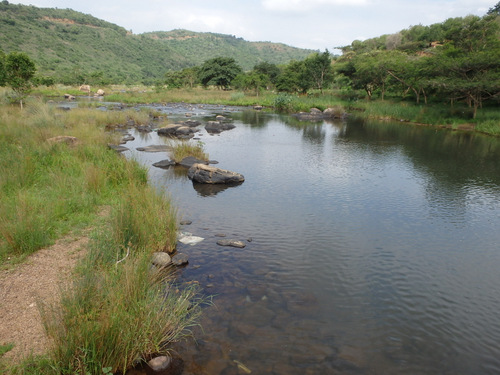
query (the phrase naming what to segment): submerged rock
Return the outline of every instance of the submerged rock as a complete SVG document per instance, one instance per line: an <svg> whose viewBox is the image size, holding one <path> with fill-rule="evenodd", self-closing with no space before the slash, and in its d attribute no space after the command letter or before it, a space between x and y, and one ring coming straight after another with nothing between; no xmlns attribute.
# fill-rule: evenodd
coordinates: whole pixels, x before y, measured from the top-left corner
<svg viewBox="0 0 500 375"><path fill-rule="evenodd" d="M202 164L197 163L192 165L188 172L188 178L195 182L209 184L222 184L241 183L245 180L243 175L238 173Z"/></svg>
<svg viewBox="0 0 500 375"><path fill-rule="evenodd" d="M172 263L177 266L181 266L187 264L189 261L189 257L187 254L181 253L176 253L172 258Z"/></svg>
<svg viewBox="0 0 500 375"><path fill-rule="evenodd" d="M187 232L180 232L177 237L178 241L184 244L189 245L195 245L200 242L204 240L204 238L192 235L191 233Z"/></svg>
<svg viewBox="0 0 500 375"><path fill-rule="evenodd" d="M175 162L171 160L167 159L152 164L154 167L166 169L170 167L171 166L175 165Z"/></svg>
<svg viewBox="0 0 500 375"><path fill-rule="evenodd" d="M172 150L172 147L167 145L148 145L150 146L142 147L137 147L136 150L139 151L154 153L159 152L168 152Z"/></svg>
<svg viewBox="0 0 500 375"><path fill-rule="evenodd" d="M108 143L108 148L109 148L118 152L122 152L130 150L127 147L119 145L109 144Z"/></svg>
<svg viewBox="0 0 500 375"><path fill-rule="evenodd" d="M246 245L243 241L231 239L220 239L222 240L218 240L217 243L220 246L227 246L239 248L244 248Z"/></svg>

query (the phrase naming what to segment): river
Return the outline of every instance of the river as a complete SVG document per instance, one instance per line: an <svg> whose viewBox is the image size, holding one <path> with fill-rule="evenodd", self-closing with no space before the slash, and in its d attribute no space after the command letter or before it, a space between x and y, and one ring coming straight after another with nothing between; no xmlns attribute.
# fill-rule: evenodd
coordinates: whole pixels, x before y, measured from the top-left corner
<svg viewBox="0 0 500 375"><path fill-rule="evenodd" d="M200 329L195 327L196 340L175 347L185 361L184 374L319 374L500 374L500 139L401 123L377 123L354 119L332 122L302 123L292 117L255 111L196 106L175 109L160 106L155 108L168 114L171 122L186 116L206 122L219 113L234 119L235 129L211 136L201 126L197 136L218 167L242 173L246 180L242 185L216 190L193 185L182 168L158 169L150 164L166 158L166 154L134 151L124 153L147 165L153 185L172 198L182 219L193 221L180 229L205 239L195 246L179 244L178 250L189 255L190 263L178 273L182 281L199 283L203 294L213 296L213 304L205 307ZM167 142L155 133L134 133L136 140L125 144L130 148ZM246 241L244 249L217 246L220 236Z"/></svg>

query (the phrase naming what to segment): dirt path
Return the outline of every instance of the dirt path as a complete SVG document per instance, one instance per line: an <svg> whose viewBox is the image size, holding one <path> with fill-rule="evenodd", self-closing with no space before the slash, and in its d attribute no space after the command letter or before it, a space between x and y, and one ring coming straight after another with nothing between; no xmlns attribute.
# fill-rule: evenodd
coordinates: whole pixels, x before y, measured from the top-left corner
<svg viewBox="0 0 500 375"><path fill-rule="evenodd" d="M44 353L48 347L48 340L44 332L37 304L39 301L50 302L56 301L59 295L60 285L68 283L72 272L77 262L84 254L88 241L87 237L76 238L69 237L59 240L49 248L41 250L29 257L26 262L10 270L0 272L0 344L14 343L13 349L4 355L5 359L14 361L32 353L37 354Z"/></svg>

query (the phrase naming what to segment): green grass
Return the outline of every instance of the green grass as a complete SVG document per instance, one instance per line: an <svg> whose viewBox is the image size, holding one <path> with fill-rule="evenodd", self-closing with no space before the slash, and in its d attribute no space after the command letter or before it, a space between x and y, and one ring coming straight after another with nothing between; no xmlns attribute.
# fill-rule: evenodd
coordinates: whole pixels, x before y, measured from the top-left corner
<svg viewBox="0 0 500 375"><path fill-rule="evenodd" d="M457 104L453 107L446 105L436 103L422 104L416 104L412 102L387 100L383 101L379 100L373 100L371 101L360 101L356 102L349 107L350 111L362 117L385 120L393 120L430 125L443 126L454 129L467 125L479 132L498 136L500 133L500 110L493 106L481 108L478 112L477 117L473 120L471 109L462 104Z"/></svg>
<svg viewBox="0 0 500 375"><path fill-rule="evenodd" d="M0 371L5 374L56 375L63 374L102 375L104 368L123 372L138 362L154 355L168 353L170 344L189 335L189 327L196 323L200 313L200 301L195 290L174 286L170 273L151 271L150 258L153 251L175 251L177 224L176 210L167 198L148 185L147 171L136 162L127 160L107 148L107 143L116 141L104 130L131 118L139 122L149 122L149 113L145 111L104 111L80 108L69 111L62 111L32 99L22 111L18 106L2 106L0 113L0 257L3 267L12 267L31 253L52 243L61 236L92 226L98 228L92 239L88 254L79 266L73 283L63 290L60 304L44 306L41 312L48 335L52 338L53 344L45 356L27 358L19 364L8 363L0 358ZM78 141L73 144L48 142L49 138L60 135L75 136ZM104 205L112 208L109 216L102 218L97 214Z"/></svg>
<svg viewBox="0 0 500 375"><path fill-rule="evenodd" d="M210 156L204 151L203 143L199 141L195 144L189 141L180 141L172 145L172 157L175 162L179 162L186 157L192 156L196 158L201 160L208 161Z"/></svg>

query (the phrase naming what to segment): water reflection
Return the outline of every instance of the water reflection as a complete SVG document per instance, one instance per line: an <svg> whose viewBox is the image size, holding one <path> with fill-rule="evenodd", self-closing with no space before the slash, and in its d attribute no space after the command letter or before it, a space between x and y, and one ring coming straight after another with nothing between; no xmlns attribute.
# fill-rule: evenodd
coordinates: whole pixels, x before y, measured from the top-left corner
<svg viewBox="0 0 500 375"><path fill-rule="evenodd" d="M180 279L190 282L197 281L206 294L214 295L214 305L206 309L196 344L181 344L177 349L186 361L185 374L236 374L242 371L238 362L257 374L396 374L407 373L492 374L500 372L500 328L496 322L500 306L500 254L498 250L500 213L500 143L497 139L395 123L378 124L352 119L347 122L310 124L262 112L232 113L236 128L216 136L201 135L211 159L216 158L224 169L237 170L246 176L245 184L218 193L201 191L186 178L186 169L150 170L151 179L158 189L172 195L181 215L193 221L188 231L206 239L197 247L180 246L180 250L190 255L190 265L180 271ZM246 241L245 249L224 248L216 244L219 235ZM166 156L141 153L140 160L148 165ZM158 144L153 133L147 142Z"/></svg>
<svg viewBox="0 0 500 375"><path fill-rule="evenodd" d="M221 184L205 184L193 182L193 187L200 196L205 197L212 197L228 189L236 187L241 185L243 183Z"/></svg>

